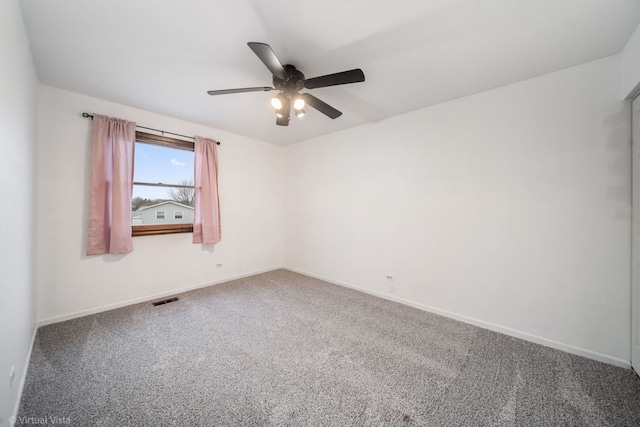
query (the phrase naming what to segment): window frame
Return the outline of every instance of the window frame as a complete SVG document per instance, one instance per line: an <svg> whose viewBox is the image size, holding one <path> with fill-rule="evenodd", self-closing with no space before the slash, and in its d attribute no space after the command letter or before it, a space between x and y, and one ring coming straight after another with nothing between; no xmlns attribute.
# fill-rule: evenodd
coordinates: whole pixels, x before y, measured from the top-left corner
<svg viewBox="0 0 640 427"><path fill-rule="evenodd" d="M165 220L166 218L166 211L156 211L156 220ZM160 219L159 214L162 214L162 216Z"/></svg>
<svg viewBox="0 0 640 427"><path fill-rule="evenodd" d="M193 233L193 224L148 224L146 225L132 225L132 237L152 235L184 233ZM148 144L189 151L194 151L194 142L145 132L136 131L136 135L135 142L139 142ZM149 184L134 181L134 185ZM167 187L181 187L179 186L167 185Z"/></svg>
<svg viewBox="0 0 640 427"><path fill-rule="evenodd" d="M174 218L172 219L184 219L184 215L183 211L174 211ZM178 215L179 213L179 217Z"/></svg>

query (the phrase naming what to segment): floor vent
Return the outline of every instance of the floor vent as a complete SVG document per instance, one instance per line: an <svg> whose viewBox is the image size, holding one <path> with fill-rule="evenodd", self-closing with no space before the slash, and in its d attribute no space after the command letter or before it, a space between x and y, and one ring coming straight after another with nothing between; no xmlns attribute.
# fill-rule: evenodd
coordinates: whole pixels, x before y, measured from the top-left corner
<svg viewBox="0 0 640 427"><path fill-rule="evenodd" d="M153 306L157 306L170 303L176 301L180 300L179 299L178 297L175 297L159 301L152 303Z"/></svg>

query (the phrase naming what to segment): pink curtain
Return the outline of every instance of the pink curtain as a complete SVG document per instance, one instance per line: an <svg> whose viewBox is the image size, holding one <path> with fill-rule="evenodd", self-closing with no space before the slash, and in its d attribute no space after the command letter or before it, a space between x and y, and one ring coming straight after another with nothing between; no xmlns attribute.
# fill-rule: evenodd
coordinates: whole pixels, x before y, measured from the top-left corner
<svg viewBox="0 0 640 427"><path fill-rule="evenodd" d="M193 243L213 244L221 241L221 232L218 191L217 158L216 142L214 140L195 136L195 153L194 182L195 192L193 236Z"/></svg>
<svg viewBox="0 0 640 427"><path fill-rule="evenodd" d="M92 126L92 169L88 236L87 255L114 254L121 254L133 251L131 232L131 201L133 182L133 167L136 123L94 114Z"/></svg>

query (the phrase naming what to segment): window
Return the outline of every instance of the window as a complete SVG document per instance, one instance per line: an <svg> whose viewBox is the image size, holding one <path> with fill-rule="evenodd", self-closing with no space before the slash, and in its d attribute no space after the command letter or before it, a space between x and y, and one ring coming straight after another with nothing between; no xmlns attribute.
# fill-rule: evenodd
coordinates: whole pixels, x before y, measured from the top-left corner
<svg viewBox="0 0 640 427"><path fill-rule="evenodd" d="M136 132L136 139L134 163L134 184L131 204L132 210L132 236L192 232L194 215L193 207L194 189L193 183L194 169L194 142L142 132Z"/></svg>

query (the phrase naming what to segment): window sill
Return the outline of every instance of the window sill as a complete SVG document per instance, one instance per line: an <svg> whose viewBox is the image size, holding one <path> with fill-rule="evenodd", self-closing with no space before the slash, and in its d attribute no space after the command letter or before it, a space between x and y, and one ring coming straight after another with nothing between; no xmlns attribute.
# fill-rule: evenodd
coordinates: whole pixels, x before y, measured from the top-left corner
<svg viewBox="0 0 640 427"><path fill-rule="evenodd" d="M160 225L140 225L132 226L132 237L140 236L181 233L189 233L193 232L193 224L164 224Z"/></svg>

